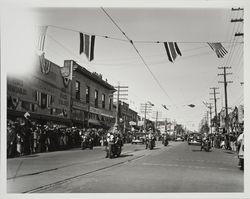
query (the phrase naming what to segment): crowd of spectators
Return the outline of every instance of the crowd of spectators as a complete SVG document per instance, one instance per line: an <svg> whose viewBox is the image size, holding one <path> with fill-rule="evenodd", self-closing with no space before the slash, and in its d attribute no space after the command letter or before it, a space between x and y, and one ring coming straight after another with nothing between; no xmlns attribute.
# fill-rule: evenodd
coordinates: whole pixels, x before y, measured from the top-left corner
<svg viewBox="0 0 250 199"><path fill-rule="evenodd" d="M240 134L241 133L232 132L228 134L217 133L212 136L213 145L215 148L219 148L227 150L236 151L237 151L237 145L238 147L237 139Z"/></svg>
<svg viewBox="0 0 250 199"><path fill-rule="evenodd" d="M7 156L8 158L38 153L54 151L63 150L69 149L75 147L80 147L82 139L82 135L87 133L91 135L94 141L94 146L99 146L103 144L106 132L106 130L93 128L89 129L83 129L75 127L70 127L59 125L49 123L45 125L40 124L36 122L28 120L7 120Z"/></svg>

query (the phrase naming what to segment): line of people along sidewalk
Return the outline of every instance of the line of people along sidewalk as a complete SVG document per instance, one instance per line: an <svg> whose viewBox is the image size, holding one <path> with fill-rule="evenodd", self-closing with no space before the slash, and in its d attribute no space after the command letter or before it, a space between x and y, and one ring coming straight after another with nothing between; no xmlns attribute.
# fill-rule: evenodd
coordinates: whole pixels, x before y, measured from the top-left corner
<svg viewBox="0 0 250 199"><path fill-rule="evenodd" d="M37 153L48 152L53 151L64 150L76 147L80 147L82 138L81 136L86 133L90 134L93 139L94 146L99 146L103 144L106 134L106 130L102 129L97 129L93 128L89 129L82 129L74 127L66 127L58 125L42 125L32 121L19 121L7 120L7 158L15 157Z"/></svg>
<svg viewBox="0 0 250 199"><path fill-rule="evenodd" d="M107 130L101 129L82 129L74 127L69 127L57 125L42 125L37 123L33 121L27 120L24 121L20 120L12 121L14 120L7 120L7 158L37 153L53 151L63 150L81 146L82 136L84 134L91 134L92 139L93 137L94 146L100 146L104 144L106 138ZM237 139L241 133L234 133L226 134L217 133L211 136L212 146L216 148L220 148L233 151L238 151L240 145ZM130 138L125 138L124 143L133 140Z"/></svg>

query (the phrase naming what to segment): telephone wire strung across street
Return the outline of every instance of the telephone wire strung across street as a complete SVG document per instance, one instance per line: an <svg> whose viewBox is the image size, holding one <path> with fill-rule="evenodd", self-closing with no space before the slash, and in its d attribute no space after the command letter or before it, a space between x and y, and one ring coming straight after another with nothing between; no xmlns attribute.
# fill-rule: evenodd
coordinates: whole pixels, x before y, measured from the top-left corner
<svg viewBox="0 0 250 199"><path fill-rule="evenodd" d="M151 71L149 67L141 55L138 50L135 46L133 42L122 30L111 17L105 10L104 8L101 8L103 11L114 24L130 42L137 53L140 57L142 61L154 79L158 85L162 90L164 93L170 100L171 101L173 102L169 95L168 95L166 91L163 87L159 81L155 76L152 71Z"/></svg>

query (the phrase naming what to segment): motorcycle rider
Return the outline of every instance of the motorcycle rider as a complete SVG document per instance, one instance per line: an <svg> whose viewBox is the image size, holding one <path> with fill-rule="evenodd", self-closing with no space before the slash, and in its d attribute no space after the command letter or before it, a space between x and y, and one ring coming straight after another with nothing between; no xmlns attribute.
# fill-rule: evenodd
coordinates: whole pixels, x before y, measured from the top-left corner
<svg viewBox="0 0 250 199"><path fill-rule="evenodd" d="M162 144L165 145L165 141L167 146L168 142L168 134L167 133L163 135Z"/></svg>
<svg viewBox="0 0 250 199"><path fill-rule="evenodd" d="M149 141L152 140L153 142L153 148L155 145L155 138L153 134L152 128L149 128L149 132L147 136L146 134L146 149L147 149L149 145Z"/></svg>
<svg viewBox="0 0 250 199"><path fill-rule="evenodd" d="M106 157L104 158L108 158L109 155L107 154L109 153L108 146L110 147L112 147L108 145L111 145L109 144L114 142L117 140L117 136L115 135L118 131L118 125L115 125L112 132L108 132L107 135L106 141L107 140L106 144L105 149L107 153L106 152Z"/></svg>
<svg viewBox="0 0 250 199"><path fill-rule="evenodd" d="M204 147L207 141L210 146L211 146L210 140L208 135L206 132L201 140L201 150L200 148L201 152Z"/></svg>

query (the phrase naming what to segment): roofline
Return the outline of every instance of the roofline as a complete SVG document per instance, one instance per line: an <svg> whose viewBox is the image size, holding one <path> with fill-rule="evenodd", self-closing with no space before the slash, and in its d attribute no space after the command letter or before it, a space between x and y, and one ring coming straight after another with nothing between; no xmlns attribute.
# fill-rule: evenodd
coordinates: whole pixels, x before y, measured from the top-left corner
<svg viewBox="0 0 250 199"><path fill-rule="evenodd" d="M114 88L115 87L105 81L99 78L97 78L99 77L95 75L86 69L85 67L81 66L78 64L73 60L72 59L73 63L73 66L78 66L76 67L75 67L75 71L76 71L86 76L96 82L100 84L106 88L107 88L112 91L114 92L117 90Z"/></svg>

